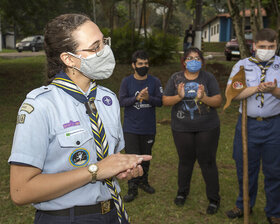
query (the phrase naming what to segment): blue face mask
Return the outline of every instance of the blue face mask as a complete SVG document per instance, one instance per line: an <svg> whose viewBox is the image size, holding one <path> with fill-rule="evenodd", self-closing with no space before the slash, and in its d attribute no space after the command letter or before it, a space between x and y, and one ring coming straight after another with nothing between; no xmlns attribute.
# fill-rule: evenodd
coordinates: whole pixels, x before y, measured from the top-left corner
<svg viewBox="0 0 280 224"><path fill-rule="evenodd" d="M201 61L193 60L189 61L186 63L186 68L189 72L194 73L195 73L200 70L202 65Z"/></svg>

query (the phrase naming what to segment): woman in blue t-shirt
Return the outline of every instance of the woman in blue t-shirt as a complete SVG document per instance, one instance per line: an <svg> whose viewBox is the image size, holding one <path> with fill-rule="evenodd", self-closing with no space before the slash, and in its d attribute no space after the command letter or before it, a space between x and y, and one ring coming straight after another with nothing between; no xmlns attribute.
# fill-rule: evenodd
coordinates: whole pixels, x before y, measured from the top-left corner
<svg viewBox="0 0 280 224"><path fill-rule="evenodd" d="M206 187L206 192L209 203L206 213L213 214L217 212L220 203L218 171L216 164L216 155L220 131L220 123L216 108L221 107L222 99L218 84L214 76L210 73L201 70L204 60L202 53L198 48L189 48L184 55L183 64L186 70L174 73L168 81L163 94L163 105L168 106L172 106L171 119L171 126L174 140L177 150L179 158L178 175L178 191L174 203L179 206L183 206L190 189L190 185L193 168L195 162L197 159L201 168Z"/></svg>

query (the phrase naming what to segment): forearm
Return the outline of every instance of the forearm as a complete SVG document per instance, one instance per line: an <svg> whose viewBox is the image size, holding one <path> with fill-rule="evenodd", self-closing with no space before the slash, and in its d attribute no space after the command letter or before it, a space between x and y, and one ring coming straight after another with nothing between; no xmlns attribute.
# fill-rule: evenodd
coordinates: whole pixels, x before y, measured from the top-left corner
<svg viewBox="0 0 280 224"><path fill-rule="evenodd" d="M271 93L272 95L279 99L280 99L280 88L276 87Z"/></svg>
<svg viewBox="0 0 280 224"><path fill-rule="evenodd" d="M234 98L234 100L241 100L249 97L257 93L258 91L258 86L254 86L256 87L248 87L244 89L241 93Z"/></svg>
<svg viewBox="0 0 280 224"><path fill-rule="evenodd" d="M119 102L120 102L120 106L123 107L132 106L136 101L136 96L128 97L121 96Z"/></svg>
<svg viewBox="0 0 280 224"><path fill-rule="evenodd" d="M51 174L42 174L40 170L37 168L26 166L11 165L11 181L10 190L12 199L16 204L21 205L46 201L59 197L88 183L91 181L91 174L87 171L87 167L85 167L61 173Z"/></svg>
<svg viewBox="0 0 280 224"><path fill-rule="evenodd" d="M220 94L216 95L210 97L205 94L204 95L200 101L207 105L211 107L216 108L220 107L222 102L222 98Z"/></svg>
<svg viewBox="0 0 280 224"><path fill-rule="evenodd" d="M149 98L148 102L153 106L158 106L158 107L162 106L162 97L160 96L149 96Z"/></svg>
<svg viewBox="0 0 280 224"><path fill-rule="evenodd" d="M258 91L258 86L253 86L255 87L247 87L238 95L234 98L232 99L237 100L241 100L249 97L257 93ZM226 90L226 95L227 93L231 87L231 84L228 84Z"/></svg>
<svg viewBox="0 0 280 224"><path fill-rule="evenodd" d="M162 101L164 106L172 106L176 104L182 100L182 98L178 95L174 95L176 96L164 96L162 97Z"/></svg>

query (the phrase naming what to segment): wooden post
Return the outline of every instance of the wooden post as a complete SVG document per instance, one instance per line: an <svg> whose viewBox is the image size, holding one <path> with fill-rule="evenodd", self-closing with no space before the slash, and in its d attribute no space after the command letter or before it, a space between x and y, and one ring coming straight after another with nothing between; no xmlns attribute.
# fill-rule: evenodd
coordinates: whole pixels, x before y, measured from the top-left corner
<svg viewBox="0 0 280 224"><path fill-rule="evenodd" d="M248 188L249 184L248 171L248 140L247 121L247 99L243 99L242 102L242 138L243 158L243 194L244 220L244 224L249 224L249 192Z"/></svg>

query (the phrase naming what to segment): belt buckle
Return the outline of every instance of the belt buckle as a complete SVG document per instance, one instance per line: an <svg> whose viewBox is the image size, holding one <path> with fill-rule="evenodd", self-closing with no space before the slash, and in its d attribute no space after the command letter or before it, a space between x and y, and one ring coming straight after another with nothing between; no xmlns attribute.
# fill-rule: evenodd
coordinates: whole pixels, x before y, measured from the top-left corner
<svg viewBox="0 0 280 224"><path fill-rule="evenodd" d="M256 120L259 121L263 121L263 118L261 117L257 117Z"/></svg>
<svg viewBox="0 0 280 224"><path fill-rule="evenodd" d="M111 208L110 210L110 200L106 200L108 201L102 201L101 204L101 210L102 214L106 214L106 213L110 212Z"/></svg>

